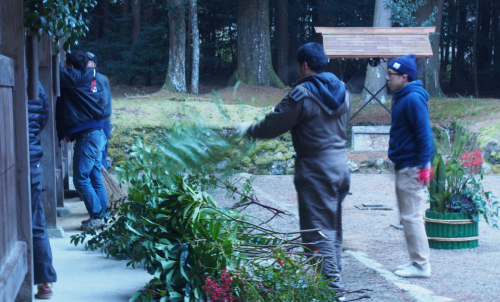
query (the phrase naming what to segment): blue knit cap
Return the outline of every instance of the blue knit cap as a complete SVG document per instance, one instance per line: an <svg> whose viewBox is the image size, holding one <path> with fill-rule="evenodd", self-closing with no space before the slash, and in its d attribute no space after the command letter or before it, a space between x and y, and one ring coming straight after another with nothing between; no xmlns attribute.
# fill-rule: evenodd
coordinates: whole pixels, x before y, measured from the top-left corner
<svg viewBox="0 0 500 302"><path fill-rule="evenodd" d="M415 55L411 54L408 55L400 57L394 59L389 62L388 67L390 67L402 74L407 74L408 76L411 80L415 80L417 78L418 70L417 65L417 61Z"/></svg>

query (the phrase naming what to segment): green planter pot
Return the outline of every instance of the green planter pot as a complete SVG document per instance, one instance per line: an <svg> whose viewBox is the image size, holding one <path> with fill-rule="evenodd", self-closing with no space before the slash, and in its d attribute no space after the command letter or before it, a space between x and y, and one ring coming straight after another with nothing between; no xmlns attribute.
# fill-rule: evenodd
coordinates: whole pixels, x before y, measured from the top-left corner
<svg viewBox="0 0 500 302"><path fill-rule="evenodd" d="M443 213L427 210L425 214L425 226L430 248L437 249L459 249L474 248L478 247L478 222L472 222L470 215L459 213Z"/></svg>

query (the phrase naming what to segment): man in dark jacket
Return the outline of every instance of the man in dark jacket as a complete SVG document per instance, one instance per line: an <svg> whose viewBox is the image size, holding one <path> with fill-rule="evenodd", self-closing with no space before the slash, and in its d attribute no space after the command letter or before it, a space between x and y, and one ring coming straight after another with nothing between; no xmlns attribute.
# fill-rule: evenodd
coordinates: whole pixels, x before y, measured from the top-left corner
<svg viewBox="0 0 500 302"><path fill-rule="evenodd" d="M106 170L108 170L107 155L109 142L111 131L110 117L112 112L112 101L111 94L108 81L105 76L98 72L97 71L96 77L97 87L100 100L102 102L104 109L103 113L104 117L103 129L107 139L106 145L103 151L102 164ZM97 57L93 53L87 52L86 54L88 58L87 68L93 68L98 69L97 64Z"/></svg>
<svg viewBox="0 0 500 302"><path fill-rule="evenodd" d="M74 51L66 56L66 63L70 68L60 67L60 77L61 95L58 99L56 107L57 113L57 131L60 140L64 138L75 142L73 164L73 179L75 187L85 204L90 217L88 220L82 221L82 229L86 229L103 223L102 219L106 214L108 203L106 191L101 172L102 151L106 143L106 137L103 130L103 105L99 98L95 76L97 71L93 68L87 69L86 65L88 60L86 54L80 51Z"/></svg>
<svg viewBox="0 0 500 302"><path fill-rule="evenodd" d="M52 253L46 227L45 217L43 205L41 201L43 171L40 162L43 155L39 134L47 123L49 115L49 111L48 100L41 84L39 82L39 98L36 100L28 100L29 143L30 157L31 204L32 216L33 250L34 284L37 284L38 290L36 297L40 299L49 299L53 296L52 287L53 282L57 282L57 276L54 268L52 264Z"/></svg>
<svg viewBox="0 0 500 302"><path fill-rule="evenodd" d="M265 119L253 125L239 125L241 131L252 137L261 138L274 138L290 130L297 157L296 162L294 183L298 194L300 223L301 230L321 228L321 232L307 233L302 237L310 251L317 252L316 256L323 257L320 268L324 276L330 280L330 286L337 289L343 289L341 281L342 223L341 204L350 189L350 174L345 149L347 136L346 129L351 107L349 97L344 84L333 73L325 72L327 61L323 47L317 43L308 43L299 48L297 55L298 70L302 78L297 82L297 86L276 106L274 112L267 115Z"/></svg>
<svg viewBox="0 0 500 302"><path fill-rule="evenodd" d="M426 200L425 188L430 182L431 174L430 162L433 155L434 145L430 124L428 105L429 95L425 90L421 81L416 79L418 73L415 55L406 55L392 60L388 65L387 82L390 89L395 91L393 97L392 120L388 156L395 163L396 177L395 181L398 204L411 262L398 266L395 274L402 277L431 277L431 267L429 261L430 252L421 211L421 206Z"/></svg>

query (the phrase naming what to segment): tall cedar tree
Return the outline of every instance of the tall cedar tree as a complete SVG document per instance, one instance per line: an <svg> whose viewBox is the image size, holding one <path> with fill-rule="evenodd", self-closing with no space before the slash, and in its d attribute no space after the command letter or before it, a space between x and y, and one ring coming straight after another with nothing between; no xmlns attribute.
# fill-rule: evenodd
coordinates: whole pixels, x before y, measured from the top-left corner
<svg viewBox="0 0 500 302"><path fill-rule="evenodd" d="M102 5L98 3L97 3L93 10L93 26L94 24L93 32L93 39L96 40L100 39L101 37L101 21L100 23L101 17L101 13Z"/></svg>
<svg viewBox="0 0 500 302"><path fill-rule="evenodd" d="M138 39L140 38L141 15L141 7L140 0L131 0L132 2L132 43L133 43Z"/></svg>
<svg viewBox="0 0 500 302"><path fill-rule="evenodd" d="M186 74L185 70L186 52L186 32L185 13L184 0L171 0L170 3L168 18L169 18L169 33L170 39L169 62L165 84L165 88L173 92L186 92Z"/></svg>
<svg viewBox="0 0 500 302"><path fill-rule="evenodd" d="M278 76L283 83L283 84L288 85L289 83L289 46L288 23L288 0L277 0L277 23L278 49L278 53L277 72Z"/></svg>
<svg viewBox="0 0 500 302"><path fill-rule="evenodd" d="M199 94L199 71L200 53L199 32L198 25L198 21L197 0L189 0L189 15L191 28L192 48L192 62L191 67L192 65L191 78L191 93L195 94Z"/></svg>
<svg viewBox="0 0 500 302"><path fill-rule="evenodd" d="M273 68L271 56L270 35L269 0L239 0L237 32L238 38L237 46L238 50L238 60L237 65L238 67L229 84L234 84L236 79L250 85L269 86L283 88L285 87L276 74Z"/></svg>
<svg viewBox="0 0 500 302"><path fill-rule="evenodd" d="M421 59L418 61L419 77L422 81L427 92L433 97L438 97L443 96L440 83L440 65L439 54L440 36L444 4L444 0L427 0L427 3L419 8L415 15L416 21L420 24L428 20L435 7L438 7L438 13L435 20L431 25L436 27L436 33L430 36L432 50L433 52L433 57L428 59Z"/></svg>
<svg viewBox="0 0 500 302"><path fill-rule="evenodd" d="M108 0L104 0L103 3L103 30L102 35L105 37L110 28L110 1Z"/></svg>
<svg viewBox="0 0 500 302"><path fill-rule="evenodd" d="M125 24L126 24L125 20L126 20L128 13L129 4L129 0L123 0L122 13L122 22ZM123 25L121 29L122 39L122 43L126 43L127 41L127 29L125 25L124 25Z"/></svg>
<svg viewBox="0 0 500 302"><path fill-rule="evenodd" d="M387 62L381 60L380 64L376 67L368 66L365 81L365 86L370 92L374 94L380 90L386 83ZM386 1L382 0L376 0L374 18L373 23L373 27L392 27L392 23L391 18L392 13L390 9L386 8ZM386 103L387 99L387 89L383 89L381 92L375 95L382 103ZM364 89L363 88L362 96L363 102L368 102L373 96Z"/></svg>

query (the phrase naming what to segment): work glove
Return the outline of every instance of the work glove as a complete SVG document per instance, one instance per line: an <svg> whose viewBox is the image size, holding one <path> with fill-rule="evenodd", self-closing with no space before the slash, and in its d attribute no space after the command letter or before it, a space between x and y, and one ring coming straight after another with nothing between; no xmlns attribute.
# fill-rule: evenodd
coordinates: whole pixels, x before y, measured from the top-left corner
<svg viewBox="0 0 500 302"><path fill-rule="evenodd" d="M418 172L418 180L421 184L425 186L429 186L430 182L431 182L434 175L434 170L432 167L428 166L427 166L423 168Z"/></svg>
<svg viewBox="0 0 500 302"><path fill-rule="evenodd" d="M239 123L236 127L236 129L239 135L242 136L246 135L248 129L252 124L252 122L242 122L244 123Z"/></svg>

